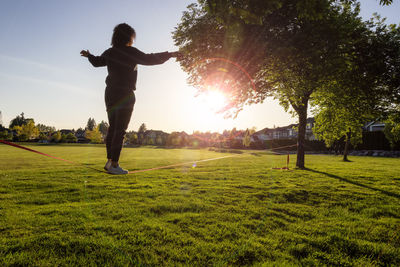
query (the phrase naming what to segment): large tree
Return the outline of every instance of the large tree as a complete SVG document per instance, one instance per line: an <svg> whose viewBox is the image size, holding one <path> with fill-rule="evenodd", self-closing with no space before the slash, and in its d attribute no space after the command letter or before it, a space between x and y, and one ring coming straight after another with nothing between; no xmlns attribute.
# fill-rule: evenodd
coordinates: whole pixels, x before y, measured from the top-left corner
<svg viewBox="0 0 400 267"><path fill-rule="evenodd" d="M103 121L102 120L100 124L99 122L98 128L99 126L99 131L100 131L103 137L105 137L106 136L108 131L109 125L107 122Z"/></svg>
<svg viewBox="0 0 400 267"><path fill-rule="evenodd" d="M21 114L17 116L13 119L10 122L9 128L11 129L16 126L21 126L25 125L30 121L32 121L34 124L34 120L31 118L25 118L23 111Z"/></svg>
<svg viewBox="0 0 400 267"><path fill-rule="evenodd" d="M89 118L87 122L86 130L92 131L95 130L96 126L97 126L96 122L94 118Z"/></svg>
<svg viewBox="0 0 400 267"><path fill-rule="evenodd" d="M146 127L145 123L142 123L139 128L138 131L138 135L137 133L138 138L138 142L140 145L145 143L145 132L147 131L147 127Z"/></svg>
<svg viewBox="0 0 400 267"><path fill-rule="evenodd" d="M41 132L55 132L56 130L54 126L49 126L42 124L37 124L36 126L39 130Z"/></svg>
<svg viewBox="0 0 400 267"><path fill-rule="evenodd" d="M61 133L59 132L61 131L58 131L54 132L51 136L51 141L56 143L60 142L60 141L62 137Z"/></svg>
<svg viewBox="0 0 400 267"><path fill-rule="evenodd" d="M377 118L372 114L376 113L372 110L369 110L367 105L362 102L357 102L356 99L352 99L351 102L347 102L351 97L346 96L343 98L338 98L333 94L326 97L315 112L315 124L313 130L314 133L317 138L325 141L327 147L331 147L335 142L341 140L344 136L345 146L343 153L343 160L348 162L348 154L350 142L353 146L359 144L362 140L362 134L363 130L362 128L366 122Z"/></svg>
<svg viewBox="0 0 400 267"><path fill-rule="evenodd" d="M354 145L361 141L362 133L362 128L366 122L378 119L383 119L393 112L393 105L400 102L400 66L399 62L400 48L400 27L393 25L387 25L378 16L364 24L364 30L354 37L351 62L347 71L331 86L319 91L314 95L313 102L315 109L316 124L313 131L319 138L324 139L329 147L333 142L345 137L346 143L344 153L344 160L346 160L350 141Z"/></svg>
<svg viewBox="0 0 400 267"><path fill-rule="evenodd" d="M219 86L228 96L230 103L224 110L235 116L246 104L261 103L269 96L278 99L285 109L299 118L297 159L296 166L304 169L304 145L307 115L310 100L315 93L325 88L330 88L351 65L354 36L364 31L365 26L357 16L359 8L353 1L313 0L301 0L297 1L285 0L258 1L244 0L238 1L218 0L199 0L199 4L190 5L174 33L175 43L186 56L181 59L182 68L189 73L189 82L203 92L211 86ZM230 61L224 61L215 58L224 58ZM253 82L248 78L252 76Z"/></svg>
<svg viewBox="0 0 400 267"><path fill-rule="evenodd" d="M85 132L85 138L89 139L91 143L102 143L102 136L100 130L99 132L99 127L94 127L94 129L92 130L87 129Z"/></svg>
<svg viewBox="0 0 400 267"><path fill-rule="evenodd" d="M400 105L398 106L393 108L392 112L389 114L385 121L385 124L384 133L386 137L389 141L392 148L396 147L396 145L400 145Z"/></svg>
<svg viewBox="0 0 400 267"><path fill-rule="evenodd" d="M22 125L23 126L13 126L15 127L11 128L17 132L17 137L18 141L27 141L31 139L33 139L39 136L39 131L37 127L35 125L33 121L34 120L28 120L28 122L27 123Z"/></svg>

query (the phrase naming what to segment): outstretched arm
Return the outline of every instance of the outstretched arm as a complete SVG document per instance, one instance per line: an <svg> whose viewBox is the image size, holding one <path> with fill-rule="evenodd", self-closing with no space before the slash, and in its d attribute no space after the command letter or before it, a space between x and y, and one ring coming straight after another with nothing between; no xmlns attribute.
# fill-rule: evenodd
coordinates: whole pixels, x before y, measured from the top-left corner
<svg viewBox="0 0 400 267"><path fill-rule="evenodd" d="M95 67L97 67L106 66L106 61L103 55L99 56L95 56L91 54L90 54L89 50L83 50L79 53L84 57L87 57L90 63Z"/></svg>
<svg viewBox="0 0 400 267"><path fill-rule="evenodd" d="M178 52L167 52L157 53L147 54L135 48L133 48L134 57L136 60L138 64L145 65L155 65L164 63L166 61L172 57L177 57L181 54Z"/></svg>
<svg viewBox="0 0 400 267"><path fill-rule="evenodd" d="M173 57L178 58L178 59L182 57L182 53L178 51L174 51L176 52L169 52L172 58Z"/></svg>

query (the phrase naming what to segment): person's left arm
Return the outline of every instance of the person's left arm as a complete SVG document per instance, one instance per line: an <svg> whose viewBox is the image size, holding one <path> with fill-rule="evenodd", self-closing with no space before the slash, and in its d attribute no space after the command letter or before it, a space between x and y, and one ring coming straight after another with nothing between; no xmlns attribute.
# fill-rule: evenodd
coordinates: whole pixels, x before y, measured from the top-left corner
<svg viewBox="0 0 400 267"><path fill-rule="evenodd" d="M166 61L172 57L177 57L179 54L179 52L172 52L153 53L147 54L143 52L136 48L132 47L131 53L137 64L146 65L156 65L164 63Z"/></svg>

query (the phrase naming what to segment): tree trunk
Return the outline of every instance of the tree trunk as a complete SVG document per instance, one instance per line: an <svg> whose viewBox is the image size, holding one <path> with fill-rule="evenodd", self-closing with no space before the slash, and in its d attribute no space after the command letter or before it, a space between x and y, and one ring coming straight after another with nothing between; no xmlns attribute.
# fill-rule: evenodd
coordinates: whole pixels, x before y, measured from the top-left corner
<svg viewBox="0 0 400 267"><path fill-rule="evenodd" d="M347 132L346 137L345 146L343 154L343 161L349 161L347 155L348 157L348 152L349 144L351 136L351 130L349 127L349 132Z"/></svg>
<svg viewBox="0 0 400 267"><path fill-rule="evenodd" d="M300 107L297 112L299 117L298 133L297 152L297 158L296 167L303 169L305 168L305 150L304 146L306 130L307 120L307 102L306 104Z"/></svg>

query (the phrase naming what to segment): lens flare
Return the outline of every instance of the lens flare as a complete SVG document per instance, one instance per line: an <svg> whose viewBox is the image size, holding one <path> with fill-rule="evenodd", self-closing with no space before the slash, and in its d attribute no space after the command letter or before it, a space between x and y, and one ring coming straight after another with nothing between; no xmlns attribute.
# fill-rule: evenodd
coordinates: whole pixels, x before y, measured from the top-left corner
<svg viewBox="0 0 400 267"><path fill-rule="evenodd" d="M202 93L201 98L207 108L212 111L218 111L225 107L227 103L227 99L224 93L216 88L214 87L209 87L207 91L203 94Z"/></svg>
<svg viewBox="0 0 400 267"><path fill-rule="evenodd" d="M238 63L228 59L220 57L215 57L211 58L206 58L203 60L199 62L202 63L219 62L223 62L233 66L237 69L239 70L246 76L250 83L254 91L256 91L256 86L250 74L239 64ZM223 67L221 67L217 68L218 71L223 72L227 74L229 73L228 69Z"/></svg>

